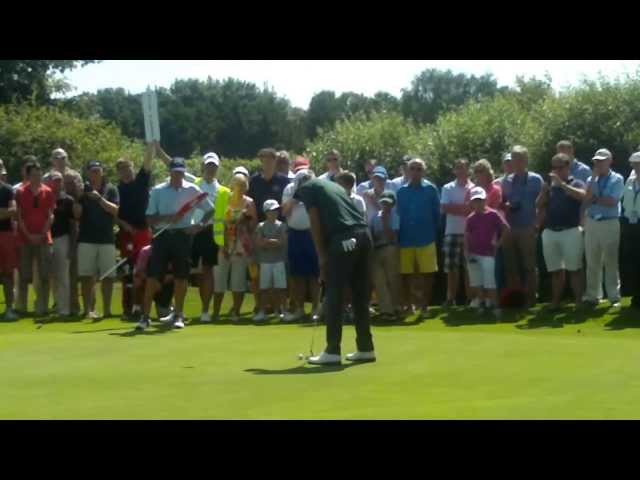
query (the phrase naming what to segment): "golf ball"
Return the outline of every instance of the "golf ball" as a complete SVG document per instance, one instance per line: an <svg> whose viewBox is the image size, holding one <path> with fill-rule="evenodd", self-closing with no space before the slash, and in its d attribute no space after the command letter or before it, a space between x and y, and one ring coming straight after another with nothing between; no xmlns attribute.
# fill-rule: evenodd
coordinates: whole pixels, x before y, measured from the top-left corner
<svg viewBox="0 0 640 480"><path fill-rule="evenodd" d="M300 353L298 355L298 359L301 360L305 359L304 358L304 354Z"/></svg>

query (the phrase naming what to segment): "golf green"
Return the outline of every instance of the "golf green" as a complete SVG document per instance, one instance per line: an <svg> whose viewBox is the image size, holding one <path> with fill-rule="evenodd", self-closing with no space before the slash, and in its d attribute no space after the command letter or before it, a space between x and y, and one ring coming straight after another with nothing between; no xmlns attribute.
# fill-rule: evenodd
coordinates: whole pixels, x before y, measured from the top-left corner
<svg viewBox="0 0 640 480"><path fill-rule="evenodd" d="M427 321L412 317L394 325L373 324L378 363L324 367L306 366L296 356L308 352L313 326L308 324L283 325L274 320L258 327L250 322L251 301L245 302L246 318L235 326L225 317L217 324L200 324L197 290L189 290L187 311L190 321L181 332L153 327L140 335L132 332L134 324L117 319L62 321L50 316L41 327L32 317L13 322L0 322L0 419L560 419L640 418L640 314L628 308L628 298L617 311L604 304L593 310L575 314L568 308L555 316L539 308L518 314L508 313L499 324L490 315L480 315L461 308L446 310L435 307ZM354 350L354 328L349 325L344 328L343 355ZM324 329L321 324L315 335L316 354L324 347Z"/></svg>

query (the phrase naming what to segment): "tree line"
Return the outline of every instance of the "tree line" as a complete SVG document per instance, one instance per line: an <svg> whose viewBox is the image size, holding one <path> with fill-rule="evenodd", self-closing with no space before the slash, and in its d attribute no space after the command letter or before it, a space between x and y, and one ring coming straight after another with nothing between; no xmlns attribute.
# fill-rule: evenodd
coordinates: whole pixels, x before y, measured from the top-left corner
<svg viewBox="0 0 640 480"><path fill-rule="evenodd" d="M431 69L420 72L398 97L384 91L368 96L352 92L322 91L313 96L307 109L296 108L272 89L235 79L217 80L181 79L158 91L159 111L163 146L170 154L189 158L193 168L197 168L197 157L205 151L214 150L227 159L229 164L247 163L261 147L270 146L308 155L317 169L323 168L322 157L327 148L339 148L348 167L362 176L364 161L374 157L393 171L405 153L426 159L431 177L438 183L448 178L451 163L458 157L487 158L498 168L502 154L516 143L529 146L533 166L543 170L557 140L568 138L575 142L579 158L587 160L601 145L611 149L615 156L614 168L624 173L628 156L640 143L640 73L613 80L584 80L577 87L554 93L550 78L517 78L514 87L500 87L491 75L475 76ZM55 145L68 149L80 164L96 157L109 165L122 155L141 156L144 131L140 95L118 88L60 98L70 87L60 75L73 68L80 68L92 61L0 61L0 156L14 173L11 160L28 153L44 155Z"/></svg>

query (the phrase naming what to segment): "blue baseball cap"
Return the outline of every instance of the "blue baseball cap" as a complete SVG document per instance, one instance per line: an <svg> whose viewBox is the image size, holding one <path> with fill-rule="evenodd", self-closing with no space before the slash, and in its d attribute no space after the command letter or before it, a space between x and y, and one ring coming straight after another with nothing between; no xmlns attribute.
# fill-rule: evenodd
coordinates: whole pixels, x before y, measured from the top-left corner
<svg viewBox="0 0 640 480"><path fill-rule="evenodd" d="M386 170L383 166L377 166L373 169L372 174L372 176L382 178L383 180L387 180L388 178L388 174Z"/></svg>

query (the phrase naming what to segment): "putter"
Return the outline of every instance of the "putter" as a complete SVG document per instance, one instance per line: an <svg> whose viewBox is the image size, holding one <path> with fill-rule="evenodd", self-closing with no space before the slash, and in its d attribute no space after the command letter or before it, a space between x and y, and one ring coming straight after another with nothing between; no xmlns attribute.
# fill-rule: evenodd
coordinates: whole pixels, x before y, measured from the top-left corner
<svg viewBox="0 0 640 480"><path fill-rule="evenodd" d="M307 360L311 357L315 355L313 350L314 346L316 331L318 326L319 320L319 314L314 321L314 326L312 330L312 333L310 345L310 354L305 356L302 352L298 356L298 360ZM325 283L323 280L320 284L320 295L319 304L322 305L325 295Z"/></svg>
<svg viewBox="0 0 640 480"><path fill-rule="evenodd" d="M178 219L182 218L187 212L193 208L208 195L205 191L188 202L179 209L176 215L178 215ZM104 274L100 276L99 281L102 281L108 276L122 265L129 260L129 257L124 257ZM165 225L153 235L152 240L156 238L170 227L174 222Z"/></svg>

